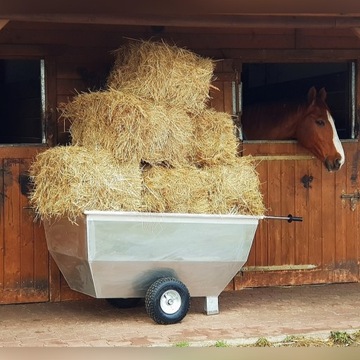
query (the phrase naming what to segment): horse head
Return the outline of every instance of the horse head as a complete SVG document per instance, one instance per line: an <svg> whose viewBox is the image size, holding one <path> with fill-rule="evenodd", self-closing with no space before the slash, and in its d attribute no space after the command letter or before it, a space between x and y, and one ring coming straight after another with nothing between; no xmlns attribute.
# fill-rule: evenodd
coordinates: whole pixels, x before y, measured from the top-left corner
<svg viewBox="0 0 360 360"><path fill-rule="evenodd" d="M307 102L303 110L303 120L299 122L296 131L296 136L299 143L317 156L322 161L329 172L339 170L345 161L344 151L336 130L334 122L329 109L325 101L326 99L326 92L323 87L318 93L314 86L308 92Z"/></svg>

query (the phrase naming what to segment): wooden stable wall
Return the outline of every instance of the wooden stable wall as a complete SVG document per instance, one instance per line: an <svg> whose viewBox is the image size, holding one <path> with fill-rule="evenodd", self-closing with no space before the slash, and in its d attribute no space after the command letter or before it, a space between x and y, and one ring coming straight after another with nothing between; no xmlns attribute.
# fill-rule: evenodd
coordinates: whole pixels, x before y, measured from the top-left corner
<svg viewBox="0 0 360 360"><path fill-rule="evenodd" d="M12 148L0 147L0 251L0 303L29 302L49 301L49 259L42 224L38 221L34 221L34 214L28 203L27 192L27 170L34 157L40 151L44 151L43 147L22 148L18 147Z"/></svg>
<svg viewBox="0 0 360 360"><path fill-rule="evenodd" d="M247 263L226 289L232 290L246 287L345 282L359 281L359 260L360 256L359 235L359 208L356 201L351 204L350 199L342 199L343 194L356 194L359 190L359 156L360 152L358 140L342 140L346 158L345 164L339 172L329 173L321 162L294 141L243 141L241 148L242 155L253 155L258 163L257 167L268 215L278 215L285 216L289 214L303 217L303 222L290 223L276 220L265 220L260 222ZM220 109L226 110L226 100L232 92L231 75L219 76L218 84L224 93L224 98L214 99L213 104Z"/></svg>
<svg viewBox="0 0 360 360"><path fill-rule="evenodd" d="M233 86L243 62L268 61L295 62L354 60L360 59L360 40L351 29L236 29L165 28L160 35L153 28L142 26L123 27L119 26L21 23L11 22L0 31L0 58L44 58L46 66L47 104L47 137L49 146L69 143L68 123L61 121L57 108L60 103L69 100L78 92L98 89L104 81L113 61L111 51L119 47L126 37L135 38L164 38L198 53L218 60L215 85L220 91L212 93L211 105L218 110L233 113ZM351 281L359 281L358 214L358 205L351 211L349 201L341 201L341 193L352 193L359 189L358 178L358 163L360 151L357 140L344 142L347 160L344 168L337 174L328 174L320 162L314 159L294 142L271 143L243 142L243 155L252 154L260 160L258 168L269 213L279 215L295 214L304 218L302 223L286 223L267 220L262 222L258 230L245 270L235 277L227 289L236 289L247 286L258 286ZM25 173L36 151L43 151L46 147L37 148L20 146L0 146L1 172L0 247L0 303L39 301L57 301L83 297L69 289L47 251L42 227L35 222L18 180L21 173ZM301 181L304 176L312 176L313 180L307 189ZM356 105L359 109L360 100L356 98Z"/></svg>
<svg viewBox="0 0 360 360"><path fill-rule="evenodd" d="M229 285L227 289L238 289L246 287L324 283L349 282L359 281L359 261L360 257L358 207L359 175L359 156L360 152L358 139L342 141L346 159L345 164L339 172L329 173L321 162L294 141L243 141L240 151L244 155L252 155L258 163L257 167L268 215L276 215L285 216L289 214L303 217L303 222L295 223L273 220L265 220L260 222L247 263ZM232 75L222 68L217 85L222 89L223 97L215 98L213 102L218 109L227 111L226 101L232 92L232 83L236 78L236 73ZM341 197L346 194L354 196L353 200ZM275 52L270 59L279 61ZM300 61L304 54L300 52L297 56ZM357 91L356 103L359 103L359 91ZM237 69L241 69L241 64L237 63ZM331 60L336 61L336 54ZM324 57L317 60L324 61Z"/></svg>
<svg viewBox="0 0 360 360"><path fill-rule="evenodd" d="M291 285L319 283L353 282L359 280L359 257L360 253L359 240L359 206L351 207L350 200L341 198L341 194L355 194L359 188L359 147L357 141L343 141L346 159L346 163L339 172L329 173L322 163L294 142L270 143L256 142L243 144L244 154L252 154L260 161L258 169L269 214L282 215L292 214L303 217L303 222L295 223L272 220L267 220L260 223L248 261L243 270L234 280L235 288L252 286Z"/></svg>

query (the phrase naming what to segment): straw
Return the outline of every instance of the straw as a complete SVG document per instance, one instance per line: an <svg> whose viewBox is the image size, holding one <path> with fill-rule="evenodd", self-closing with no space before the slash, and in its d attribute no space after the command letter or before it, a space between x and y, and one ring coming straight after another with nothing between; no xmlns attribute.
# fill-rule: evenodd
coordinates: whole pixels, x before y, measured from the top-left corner
<svg viewBox="0 0 360 360"><path fill-rule="evenodd" d="M157 42L139 40L130 42L115 51L115 63L106 83L108 87L132 93L144 99L149 99L159 103L166 104L171 107L181 108L191 113L199 113L207 106L213 73L215 65L211 59L202 57L190 51L161 41Z"/></svg>
<svg viewBox="0 0 360 360"><path fill-rule="evenodd" d="M135 211L141 209L141 197L142 185L141 172L138 164L126 163L119 165L108 151L102 149L92 150L77 146L57 146L37 155L29 170L33 185L33 190L29 197L30 203L34 208L39 218L44 219L68 217L72 222L86 210L124 210Z"/></svg>

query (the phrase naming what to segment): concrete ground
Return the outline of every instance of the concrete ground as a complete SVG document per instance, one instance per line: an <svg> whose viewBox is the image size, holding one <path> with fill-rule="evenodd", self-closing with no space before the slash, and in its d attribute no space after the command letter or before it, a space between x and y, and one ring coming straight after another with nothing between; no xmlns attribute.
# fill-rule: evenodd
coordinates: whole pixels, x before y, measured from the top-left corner
<svg viewBox="0 0 360 360"><path fill-rule="evenodd" d="M356 332L360 330L360 283L341 284L244 289L236 292L223 292L219 298L220 313L216 315L204 315L203 310L204 298L192 298L190 311L181 322L173 325L158 325L148 316L143 303L134 308L126 309L118 309L101 299L55 303L47 303L8 305L0 305L0 347L179 347L183 345L197 347L209 346L222 342L232 346L253 343L263 337L271 341L281 341L289 335L305 336L328 337L332 331Z"/></svg>

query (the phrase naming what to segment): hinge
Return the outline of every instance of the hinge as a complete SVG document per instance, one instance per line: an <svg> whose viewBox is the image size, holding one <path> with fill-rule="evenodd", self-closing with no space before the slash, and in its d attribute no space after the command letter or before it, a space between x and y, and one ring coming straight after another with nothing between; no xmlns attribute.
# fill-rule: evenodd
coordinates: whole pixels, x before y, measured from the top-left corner
<svg viewBox="0 0 360 360"><path fill-rule="evenodd" d="M344 205L346 201L348 198L350 201L350 209L353 211L355 211L358 200L360 200L360 191L358 190L355 191L355 192L351 194L347 194L343 192L340 196L343 202Z"/></svg>

